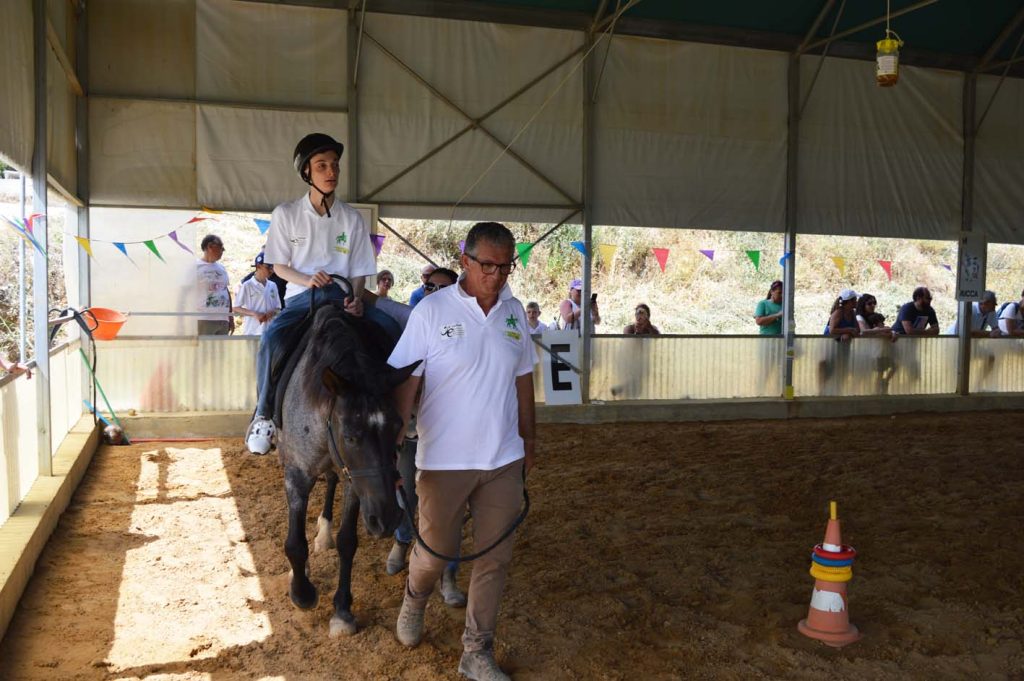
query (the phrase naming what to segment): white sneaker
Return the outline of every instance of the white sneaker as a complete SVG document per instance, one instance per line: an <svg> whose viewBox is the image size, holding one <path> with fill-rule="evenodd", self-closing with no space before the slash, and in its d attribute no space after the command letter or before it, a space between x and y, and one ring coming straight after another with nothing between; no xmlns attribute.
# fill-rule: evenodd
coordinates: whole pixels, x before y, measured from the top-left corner
<svg viewBox="0 0 1024 681"><path fill-rule="evenodd" d="M265 455L270 451L272 439L275 432L274 422L264 417L258 416L253 419L246 433L246 446L251 453L257 455Z"/></svg>

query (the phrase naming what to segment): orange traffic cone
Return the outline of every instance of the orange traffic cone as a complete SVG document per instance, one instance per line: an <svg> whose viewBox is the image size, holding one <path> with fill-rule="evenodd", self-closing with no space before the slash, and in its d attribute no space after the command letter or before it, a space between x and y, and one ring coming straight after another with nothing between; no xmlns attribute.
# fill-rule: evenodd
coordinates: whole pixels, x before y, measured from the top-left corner
<svg viewBox="0 0 1024 681"><path fill-rule="evenodd" d="M798 630L804 635L821 641L830 646L842 647L858 640L861 636L857 628L849 622L846 582L852 579L852 565L856 552L852 547L841 543L840 523L837 517L836 501L830 503L830 518L827 525L824 542L813 548L810 574L816 578L807 618L798 622Z"/></svg>

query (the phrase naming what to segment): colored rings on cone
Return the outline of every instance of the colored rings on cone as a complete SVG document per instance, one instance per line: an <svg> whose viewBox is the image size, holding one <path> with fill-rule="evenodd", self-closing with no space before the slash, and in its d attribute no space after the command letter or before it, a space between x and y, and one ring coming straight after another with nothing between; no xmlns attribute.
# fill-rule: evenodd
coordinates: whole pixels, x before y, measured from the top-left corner
<svg viewBox="0 0 1024 681"><path fill-rule="evenodd" d="M854 559L838 560L834 560L821 557L814 553L812 553L811 558L813 562L823 566L832 567L845 567L850 566L854 563Z"/></svg>
<svg viewBox="0 0 1024 681"><path fill-rule="evenodd" d="M852 568L848 567L835 569L842 571L838 573L825 572L828 568L813 563L809 571L810 575L816 579L829 582L846 582L852 580Z"/></svg>
<svg viewBox="0 0 1024 681"><path fill-rule="evenodd" d="M844 560L853 559L856 555L856 551L852 546L846 545L842 545L842 550L837 552L829 551L823 548L822 544L818 544L813 549L813 553L823 558L831 560Z"/></svg>

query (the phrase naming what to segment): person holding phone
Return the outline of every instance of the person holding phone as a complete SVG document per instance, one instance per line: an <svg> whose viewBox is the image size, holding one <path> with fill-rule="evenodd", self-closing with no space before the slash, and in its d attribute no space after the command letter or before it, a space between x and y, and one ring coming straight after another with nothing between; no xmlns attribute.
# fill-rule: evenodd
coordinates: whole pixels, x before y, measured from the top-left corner
<svg viewBox="0 0 1024 681"><path fill-rule="evenodd" d="M568 298L562 301L559 308L561 319L561 329L579 329L582 315L581 302L582 280L574 279L570 284ZM601 321L597 299L597 293L592 293L590 303L592 325L599 325Z"/></svg>

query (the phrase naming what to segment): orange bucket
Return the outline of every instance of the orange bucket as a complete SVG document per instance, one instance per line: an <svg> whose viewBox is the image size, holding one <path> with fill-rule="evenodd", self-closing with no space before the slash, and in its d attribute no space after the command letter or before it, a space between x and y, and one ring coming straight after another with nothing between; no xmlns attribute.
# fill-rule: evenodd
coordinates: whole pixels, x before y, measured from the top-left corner
<svg viewBox="0 0 1024 681"><path fill-rule="evenodd" d="M127 316L120 312L112 309L95 307L91 307L84 310L82 314L92 331L93 339L98 340L112 340L116 337L122 326L127 320Z"/></svg>

